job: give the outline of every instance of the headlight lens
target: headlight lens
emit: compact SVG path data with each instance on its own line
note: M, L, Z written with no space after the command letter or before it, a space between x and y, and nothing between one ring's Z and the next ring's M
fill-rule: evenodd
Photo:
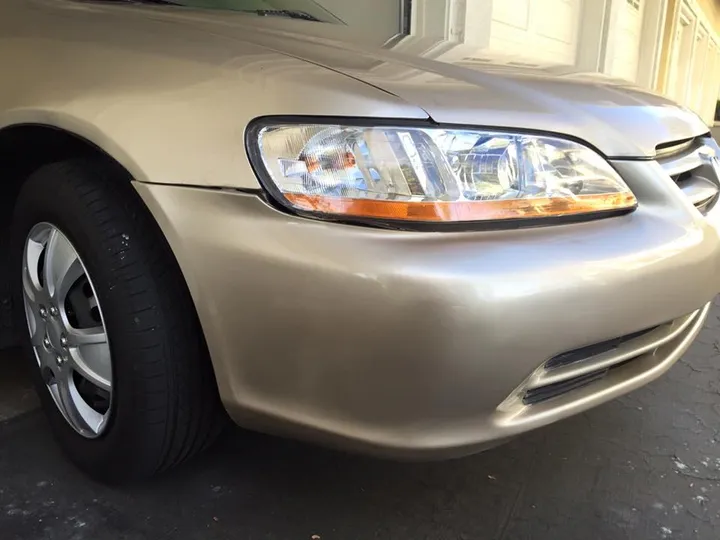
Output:
M480 131L391 127L371 127L311 124L303 125L280 124L263 127L256 131L257 147L271 185L267 186L280 202L301 211L374 219L437 222L456 222L560 216L632 209L637 204L632 192L607 161L592 150L575 142L552 137Z

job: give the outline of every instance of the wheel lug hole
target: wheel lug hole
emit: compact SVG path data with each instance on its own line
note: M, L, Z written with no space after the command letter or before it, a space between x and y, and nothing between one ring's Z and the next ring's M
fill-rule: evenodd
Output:
M64 363L65 365L65 360L61 355L57 355L56 358L56 363L59 368L63 367Z
M39 309L39 313L40 317L44 319L47 318L48 314L48 313L47 309L43 306L40 306Z
M68 346L68 341L67 336L63 334L62 336L61 334L60 341L61 345L63 348L67 348Z
M49 309L50 315L54 317L58 316L59 312L57 308L53 305L51 305Z
M45 336L43 340L43 343L44 347L49 349L51 346L51 342L49 338L50 337Z

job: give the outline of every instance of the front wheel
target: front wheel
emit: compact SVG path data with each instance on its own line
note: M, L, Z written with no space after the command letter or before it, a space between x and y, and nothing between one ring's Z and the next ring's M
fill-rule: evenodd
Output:
M74 160L46 166L31 176L22 188L14 213L11 268L15 268L16 327L25 328L24 349L33 365L38 393L55 436L71 460L93 477L105 481L122 481L148 476L176 465L208 445L219 432L225 418L200 325L181 272L165 239L121 168L99 160Z

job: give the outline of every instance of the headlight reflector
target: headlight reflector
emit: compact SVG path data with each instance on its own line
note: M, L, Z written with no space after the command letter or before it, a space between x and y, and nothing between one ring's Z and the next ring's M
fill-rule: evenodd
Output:
M561 216L632 209L638 203L629 188L605 159L589 148L575 142L553 137L481 131L407 127L371 127L315 124L277 124L260 128L257 132L257 148L271 185L267 186L280 202L296 210L363 218L434 222L457 222Z

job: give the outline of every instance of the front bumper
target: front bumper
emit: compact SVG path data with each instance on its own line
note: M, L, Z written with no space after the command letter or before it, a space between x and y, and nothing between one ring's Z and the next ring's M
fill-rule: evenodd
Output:
M683 353L702 326L710 302L720 287L720 242L716 228L717 210L704 217L682 197L676 185L654 162L614 163L639 198L639 209L625 216L574 224L504 231L448 233L397 232L314 221L282 214L252 194L144 184L135 184L169 241L190 287L211 353L222 399L231 416L244 426L369 452L401 457L433 458L465 454L587 409L647 383L668 369ZM521 392L545 361L563 353L678 320L693 315L680 333L614 367L602 378L548 400L526 405Z

